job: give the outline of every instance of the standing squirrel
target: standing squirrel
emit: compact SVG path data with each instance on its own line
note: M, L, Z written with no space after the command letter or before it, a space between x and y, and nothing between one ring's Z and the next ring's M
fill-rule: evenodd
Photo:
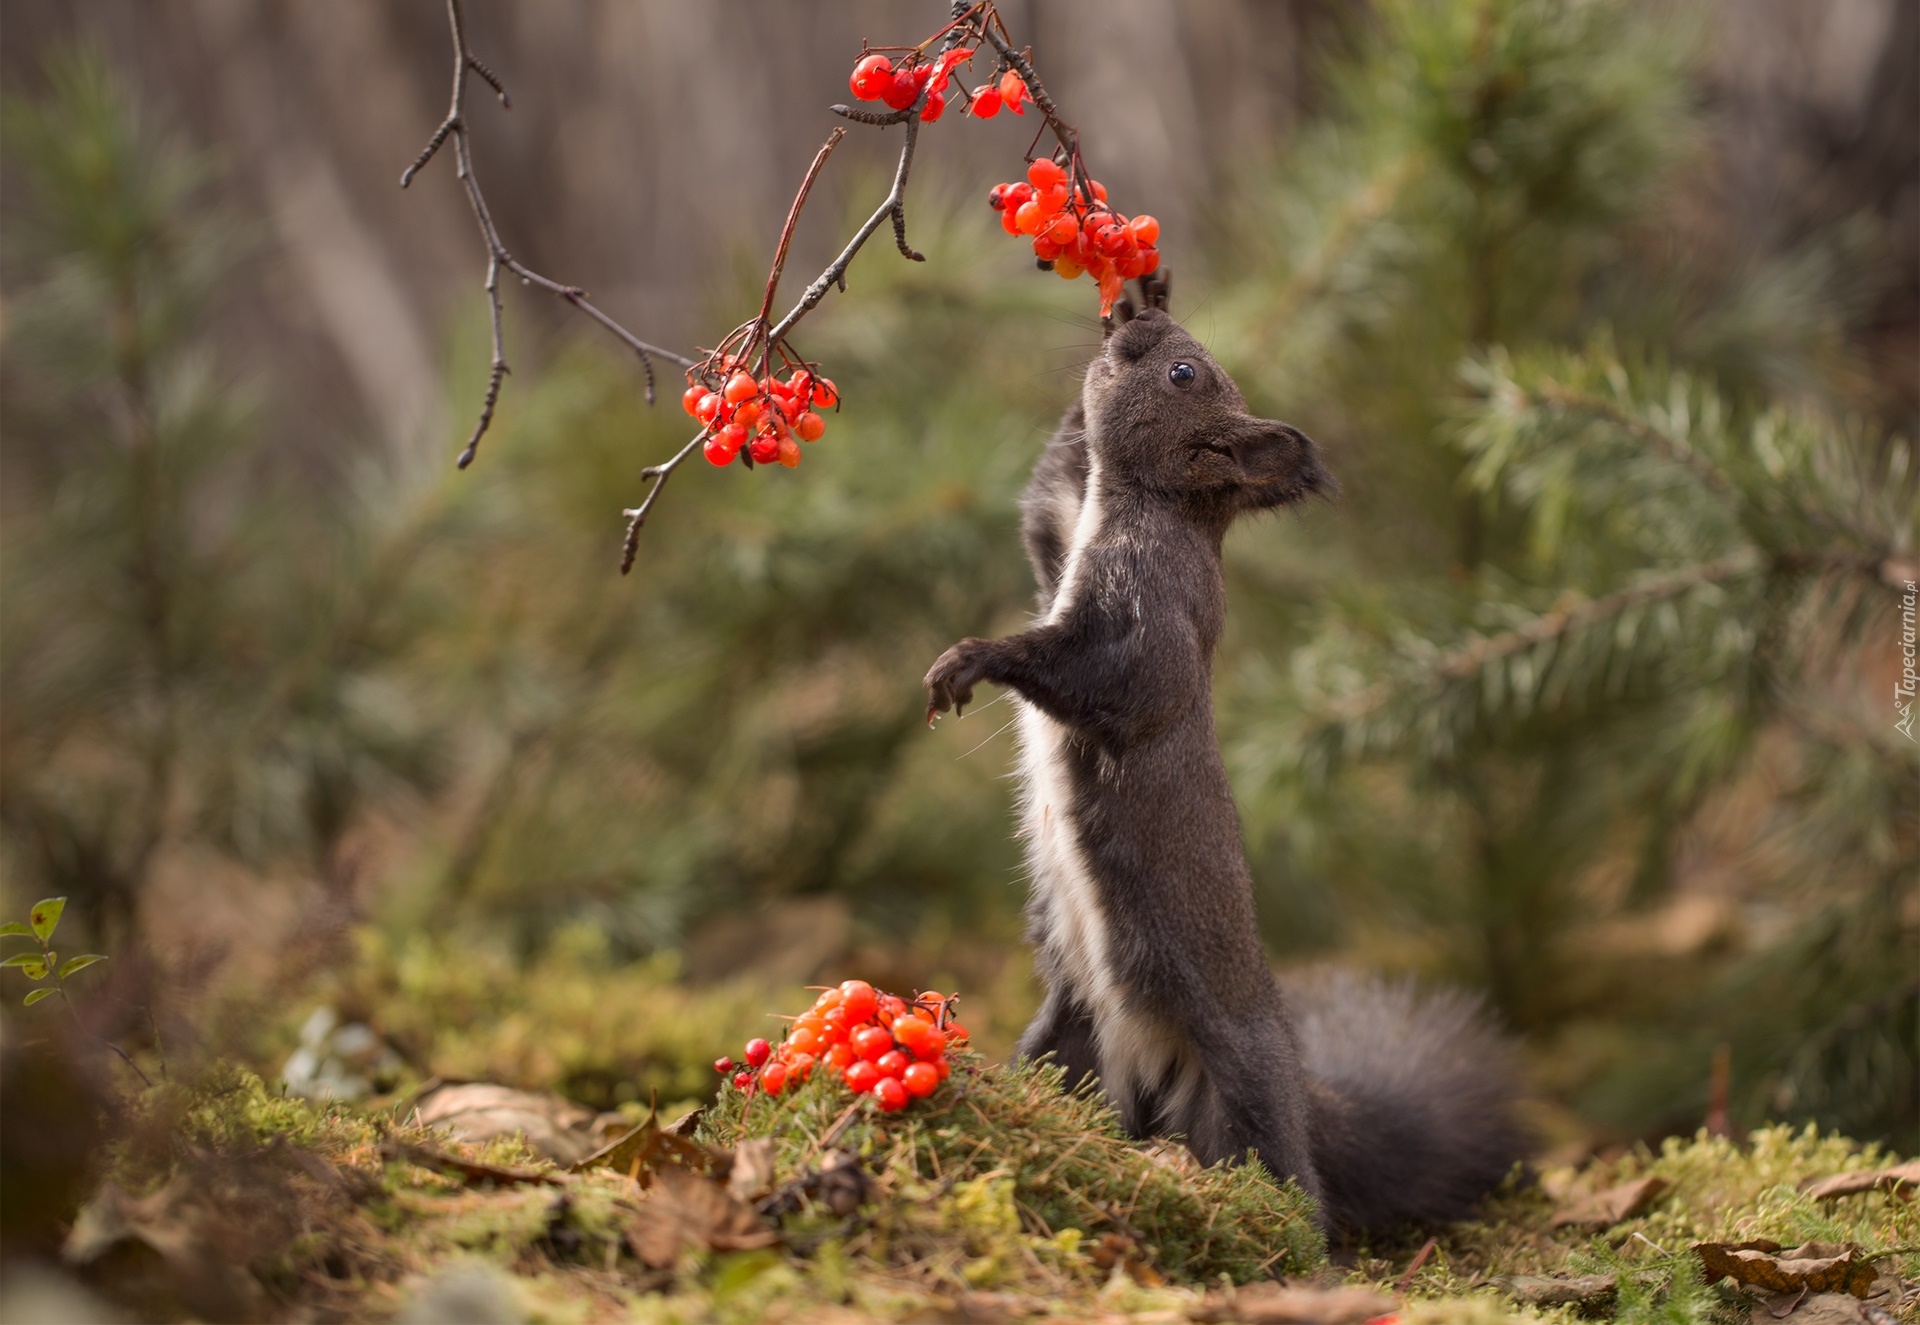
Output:
M1240 514L1290 505L1336 489L1312 440L1288 425L1251 416L1235 383L1165 311L1165 281L1153 283L1140 315L1124 305L1023 497L1023 534L1039 585L1040 618L1030 630L1000 640L962 639L926 673L930 721L950 706L959 713L983 680L1017 692L1024 844L1033 882L1027 918L1046 998L1017 1047L1022 1060L1053 1055L1071 1085L1094 1076L1132 1135L1179 1134L1203 1163L1241 1160L1251 1149L1278 1178L1292 1177L1319 1201L1325 1223L1344 1236L1463 1216L1522 1158L1526 1142L1512 1110L1518 1092L1504 1044L1464 996L1416 999L1411 989L1344 977L1283 989L1270 970L1256 927L1251 877L1214 726L1210 666L1225 614L1222 538Z

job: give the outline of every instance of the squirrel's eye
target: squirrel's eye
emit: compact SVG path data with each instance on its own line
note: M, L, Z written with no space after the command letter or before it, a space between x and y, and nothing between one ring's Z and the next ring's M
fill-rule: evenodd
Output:
M1195 380L1197 375L1195 368L1190 364L1183 362L1176 362L1169 368L1169 380L1178 387L1186 388L1191 386Z

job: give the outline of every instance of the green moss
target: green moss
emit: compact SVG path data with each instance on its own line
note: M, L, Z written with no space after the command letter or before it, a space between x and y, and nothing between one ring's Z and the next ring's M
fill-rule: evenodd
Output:
M1186 1282L1247 1281L1276 1274L1303 1274L1325 1262L1325 1246L1313 1223L1311 1200L1291 1184L1277 1186L1261 1165L1200 1168L1181 1152L1152 1152L1124 1136L1110 1107L1094 1096L1064 1092L1058 1067L995 1067L968 1055L938 1094L891 1118L860 1109L835 1143L866 1158L888 1182L904 1191L932 1185L940 1194L940 1236L967 1246L986 1245L987 1266L970 1265L960 1273L969 1284L998 1280L1013 1254L1066 1272L1086 1269L1079 1245L1112 1231L1139 1238L1146 1257L1170 1278ZM821 1074L796 1092L747 1104L730 1091L703 1123L703 1139L724 1146L746 1137L774 1137L783 1173L817 1160L818 1144L851 1100L840 1084ZM893 1229L894 1236L913 1246L928 1230Z

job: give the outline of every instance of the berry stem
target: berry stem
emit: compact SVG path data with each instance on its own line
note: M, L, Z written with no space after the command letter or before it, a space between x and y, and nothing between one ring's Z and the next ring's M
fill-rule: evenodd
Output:
M758 320L764 326L770 314L798 218L814 183L830 154L847 133L843 127L836 127L815 156L801 184L784 223L768 278Z

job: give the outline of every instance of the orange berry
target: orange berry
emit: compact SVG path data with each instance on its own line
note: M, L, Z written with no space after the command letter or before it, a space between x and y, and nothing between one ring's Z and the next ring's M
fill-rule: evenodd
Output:
M785 1043L788 1049L795 1053L811 1055L817 1052L822 1046L821 1036L815 1029L797 1024L790 1033Z
M768 1094L777 1096L782 1092L787 1082L789 1070L785 1064L775 1061L761 1070L761 1081Z
M846 1014L850 1026L859 1024L872 1016L877 1007L878 999L873 987L865 981L849 980L841 984L842 1007Z
M1038 190L1050 190L1056 187L1064 187L1068 173L1057 163L1049 158L1039 158L1030 163L1027 173L1028 181Z
M780 437L777 447L777 460L783 466L791 469L796 467L801 463L802 453L799 444L791 435Z
M902 1084L910 1095L917 1098L923 1098L930 1095L937 1089L941 1079L938 1070L931 1063L919 1062L911 1065L904 1070L901 1077Z
M1143 246L1150 247L1156 244L1160 233L1160 227L1157 219L1149 215L1137 215L1127 224L1137 243Z
M794 429L800 439L810 443L818 440L825 432L825 420L818 414L810 410L800 414L794 425Z
M745 372L737 372L725 383L724 396L727 403L737 405L760 393L760 386L751 375Z
M910 1061L906 1055L897 1049L892 1049L874 1061L874 1066L886 1076L898 1078L907 1070Z
M882 1079L882 1075L873 1063L863 1060L851 1062L844 1070L844 1078L848 1088L856 1094L863 1094L871 1090Z

